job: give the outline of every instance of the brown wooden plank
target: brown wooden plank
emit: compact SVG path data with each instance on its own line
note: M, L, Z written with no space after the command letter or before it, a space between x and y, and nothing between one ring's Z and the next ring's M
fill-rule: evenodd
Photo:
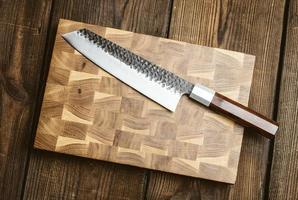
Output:
M30 144L33 138L31 129L32 125L32 120L36 103L37 89L39 82L40 73L42 70L41 66L45 45L46 32L48 27L49 15L51 7L51 0L42 1L40 0L13 0L9 1L0 1L0 86L0 164L0 199L19 199L21 196L23 181L25 174L26 166Z
M251 0L245 1L238 0L228 1L207 1L175 0L174 2L169 37L175 39L214 47L218 47L245 52L251 54L256 55L256 63L253 84L250 97L250 107L268 116L272 116L274 100L276 80L278 67L282 29L284 6L284 1L272 1L268 0L262 1ZM237 181L235 185L227 185L219 183L179 176L174 176L159 172L151 172L147 195L147 199L163 199L172 197L174 199L189 199L193 198L210 199L260 199L264 198L265 179L267 171L266 167L268 159L269 149L269 141L253 132L246 132L244 136Z
M297 30L298 22L298 18L297 14L298 10L298 0L289 1L288 18L286 32L285 52L283 65L282 68L282 73L278 109L278 120L280 124L279 134L277 136L274 143L274 147L272 165L270 176L269 198L273 200L280 199L294 200L298 199L298 111L298 69L297 65L298 57L298 28Z
M31 155L26 185L24 195L25 199L54 199L58 198L75 199L92 199L96 198L105 199L139 199L143 198L146 178L146 171L143 169L75 157L39 151L35 150ZM100 1L96 0L89 1L73 0L60 0L54 2L51 25L49 32L50 35L48 43L49 50L46 59L48 64L58 23L59 18L63 18L111 27L119 28L166 37L168 28L170 7L170 0L148 0L144 1L132 0L126 1L112 0L104 0ZM45 82L45 76L42 81Z

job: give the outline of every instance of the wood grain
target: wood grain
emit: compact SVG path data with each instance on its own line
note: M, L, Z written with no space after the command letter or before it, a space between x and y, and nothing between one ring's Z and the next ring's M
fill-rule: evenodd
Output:
M269 189L269 193L268 197L273 200L282 199L293 200L298 199L298 125L298 82L298 67L297 69L298 53L297 46L298 32L297 28L298 22L297 10L298 6L298 1L294 0L289 2L289 11L286 32L287 36L285 44L285 50L284 61L282 64L282 74L277 117L280 124L280 134L275 138L272 165L270 176Z
M47 41L46 63L49 63L54 42L58 19L62 17L101 25L126 29L149 34L167 36L171 1L163 0L149 0L139 1L135 0L87 1L65 0L55 1L51 10L51 0L44 4L39 1L25 0L0 1L1 46L0 51L1 79L0 99L1 105L0 143L1 199L21 199L22 180L26 170L27 151L31 152L30 161L24 199L84 199L88 198L107 199L110 195L115 199L120 196L124 198L141 199L140 190L132 184L150 182L146 199L266 199L267 191L263 189L270 183L265 181L266 170L271 165L267 163L267 143L252 136L244 136L242 155L240 159L238 181L234 186L165 173L153 172L148 176L141 169L74 157L39 151L30 151L31 126L33 113L38 111L32 105L38 101L33 94L37 87L37 81L45 82L44 73L38 72L43 68L47 69L48 64L42 65L43 49L39 47ZM250 105L268 116L272 109L272 95L269 88L274 88L276 67L280 51L279 45L280 41L282 18L284 14L284 1L242 1L238 0L226 1L176 1L173 6L173 17L169 36L177 39L205 45L242 51L257 55L256 77L251 91L259 96L252 96ZM288 83L283 85L282 94L288 96L281 98L279 113L282 126L279 136L285 135L276 139L274 165L271 174L270 199L296 199L296 190L295 169L295 121L294 105L296 97L295 88ZM283 81L294 83L295 71L292 63L295 62L295 17L296 1L291 1L291 18L293 18L288 46L286 63ZM32 45L15 46L28 40ZM21 65L12 63L18 57ZM146 191L145 184L141 184L142 192ZM28 91L29 101L23 98ZM51 18L50 26L47 30L47 21ZM268 80L258 82L262 79Z
M24 199L52 199L64 197L68 199L87 199L91 198L106 199L142 199L145 193L146 175L146 171L143 169L86 159L76 157L72 156L68 157L41 151L32 151L30 160L24 194ZM134 0L100 0L85 1L79 0L60 0L53 3L50 26L48 31L47 48L46 56L44 56L45 62L44 68L48 68L55 39L59 18L66 18L110 27L114 27L162 36L166 36L169 19L170 0L146 0L142 1ZM40 82L44 85L46 81L47 74L44 74ZM152 24L149 26L144 26L144 22Z
M17 199L21 198L24 179L26 172L26 166L30 149L30 144L33 140L32 131L32 120L35 107L40 75L41 71L42 59L45 47L45 41L48 22L51 6L51 1L21 0L13 1L0 1L0 83L0 199Z
M34 147L42 149L141 167L225 182L234 183L236 176L243 129L231 121L212 112L184 96L174 114L140 94L94 65L77 52L66 42L62 39L61 35L84 27L91 30L147 59L159 64L190 81L203 83L247 105L249 91L253 72L254 56L225 50L193 45L186 43L138 34L130 32L61 20L59 25L43 102L35 143Z
M241 51L256 55L256 62L249 106L265 115L270 116L273 110L276 80L280 50L280 41L282 30L284 7L284 1L257 1L253 0L245 1L231 0L233 1L208 1L174 0L173 7L169 38L215 47L220 47L233 50ZM156 199L179 198L189 199L193 198L204 199L264 199L266 183L267 163L269 152L269 142L264 138L254 135L256 133L247 133L244 137L239 166L238 177L234 186L230 186L182 177L174 177L163 173L155 172L150 172L150 179L147 194L147 199Z

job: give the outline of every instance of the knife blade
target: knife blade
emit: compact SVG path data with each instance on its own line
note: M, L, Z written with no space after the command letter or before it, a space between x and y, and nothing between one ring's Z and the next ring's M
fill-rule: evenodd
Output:
M194 84L163 68L155 64L103 37L87 29L78 30L63 34L62 37L75 49L95 64L115 77L141 93L174 113L182 95L187 95L192 99L217 112L226 116L235 121L239 124L248 128L251 128L264 136L268 138L274 138L278 128L278 124L274 121L220 94L209 88L198 83Z

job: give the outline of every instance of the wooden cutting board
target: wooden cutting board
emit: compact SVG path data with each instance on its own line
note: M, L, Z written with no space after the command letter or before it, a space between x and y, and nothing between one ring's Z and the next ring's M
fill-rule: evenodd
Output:
M200 82L233 99L247 106L252 78L255 57L241 53L220 49L207 47L115 29L97 26L66 20L60 20L55 43L34 146L41 149L136 166L179 174L230 183L235 183L243 133L243 128L223 117L214 113L185 97L182 98L175 113L170 112L111 76L89 61L81 55L62 39L61 34L85 27L171 71L194 83Z

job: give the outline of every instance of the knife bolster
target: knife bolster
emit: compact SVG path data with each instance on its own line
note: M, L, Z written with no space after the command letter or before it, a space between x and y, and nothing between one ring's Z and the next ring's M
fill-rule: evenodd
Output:
M206 106L209 107L210 103L211 103L213 98L216 92L211 89L199 84L196 84L193 88L191 94L190 92L190 97L193 99Z

